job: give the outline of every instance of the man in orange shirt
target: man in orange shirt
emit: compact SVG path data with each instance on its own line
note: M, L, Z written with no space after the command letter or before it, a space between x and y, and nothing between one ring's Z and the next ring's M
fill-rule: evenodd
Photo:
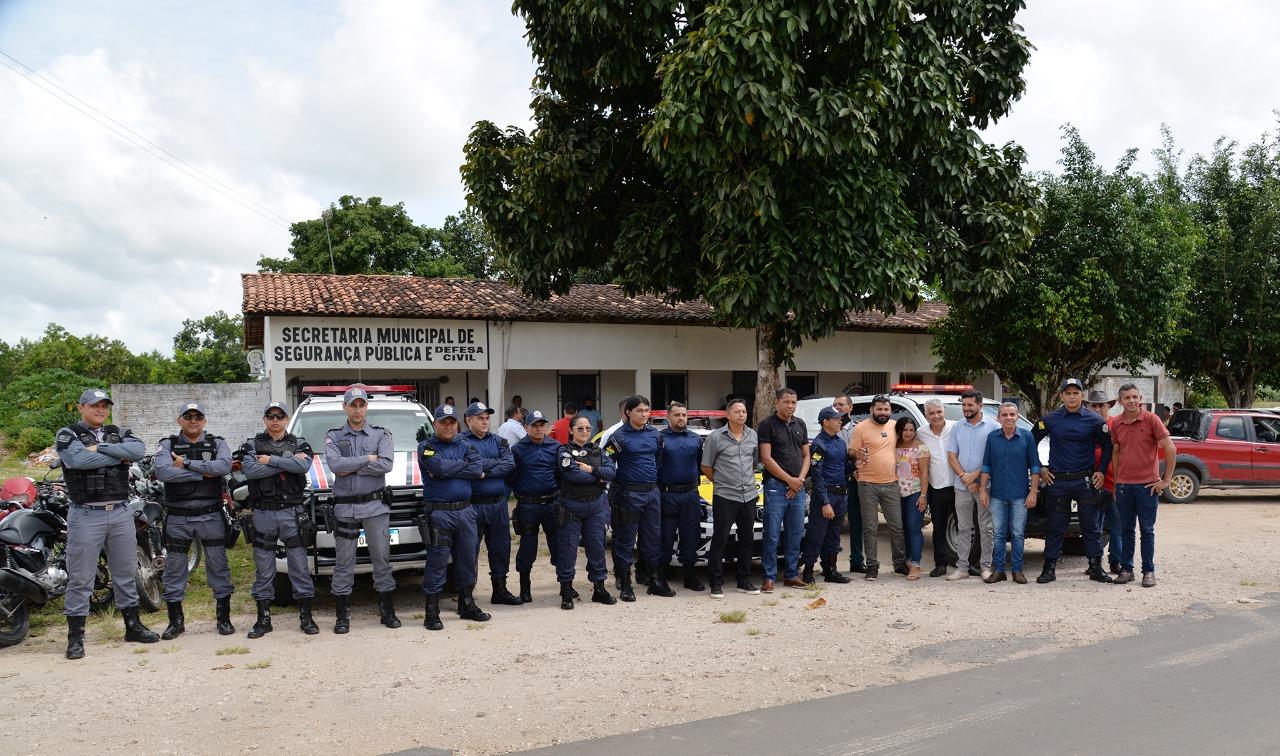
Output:
M866 566L864 580L876 580L878 576L877 541L878 511L882 512L890 531L891 552L896 573L907 574L907 558L901 512L901 498L897 483L896 462L897 433L894 426L890 424L892 410L889 396L879 395L872 400L871 416L856 425L850 437L849 455L855 459L858 469L858 489L862 518L863 548Z
M1110 420L1110 429L1115 449L1114 464L1116 487L1116 503L1120 514L1123 549L1120 574L1113 582L1121 584L1133 581L1133 561L1135 545L1135 519L1141 528L1142 587L1154 587L1156 583L1154 560L1154 531L1158 499L1161 492L1169 487L1175 466L1176 448L1165 425L1154 413L1143 409L1141 393L1133 383L1122 385L1117 396L1124 411ZM1165 470L1160 474L1158 451L1164 452Z
M565 405L563 411L563 416L553 424L550 436L563 445L568 444L570 435L570 425L578 410L577 405L571 402Z

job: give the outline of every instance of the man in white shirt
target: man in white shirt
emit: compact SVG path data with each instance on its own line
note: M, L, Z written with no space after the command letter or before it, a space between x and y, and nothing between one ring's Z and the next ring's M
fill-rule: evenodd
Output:
M524 412L520 407L513 405L506 409L506 419L495 431L496 435L506 440L512 447L527 435L523 425Z
M932 525L932 540L935 565L929 577L942 577L956 562L956 556L947 541L947 526L955 509L954 483L955 473L949 466L944 443L954 430L955 421L946 420L944 406L937 398L927 400L924 407L927 424L918 430L918 435L929 450L929 489L927 497Z

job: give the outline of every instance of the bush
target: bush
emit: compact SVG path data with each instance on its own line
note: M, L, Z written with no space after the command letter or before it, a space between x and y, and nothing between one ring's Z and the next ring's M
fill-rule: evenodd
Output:
M24 455L40 451L52 445L55 432L35 427L28 427L22 429L12 443L15 452Z
M40 437L31 432L44 432L46 439L39 448L47 446L58 429L79 420L76 404L83 389L91 387L105 387L102 382L61 369L50 369L28 374L11 382L0 396L0 430L10 439L9 444L16 449L25 433L29 443L36 443Z

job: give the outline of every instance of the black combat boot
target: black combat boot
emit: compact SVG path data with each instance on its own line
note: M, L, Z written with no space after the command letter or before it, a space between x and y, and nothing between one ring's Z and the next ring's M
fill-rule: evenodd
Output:
M138 608L134 606L121 610L125 628L125 641L149 644L160 641L159 636L144 625L140 619Z
M389 628L393 629L401 627L402 623L395 614L393 596L393 592L379 592L378 597L380 620L381 624Z
M630 572L630 568L624 568L624 570L617 573L616 578L619 591L619 599L624 602L636 602L636 597L632 585Z
M216 599L216 626L217 632L221 635L229 635L235 632L231 621L230 614L230 596L220 598Z
M424 627L429 630L436 631L444 629L440 616L439 601L439 594L428 594L425 598L425 612Z
M1041 573L1035 581L1039 584L1047 584L1056 580L1056 559L1049 559L1045 558L1044 565Z
M593 581L593 591L591 599L592 602L599 603L606 605L613 605L617 603L617 599L608 592L605 586L605 581Z
M650 581L650 573L647 565L642 559L637 559L635 563L634 582L641 585L648 585Z
M507 589L505 577L491 577L492 588L491 605L510 605L517 606L523 603L522 599L514 595Z
M1101 557L1090 557L1088 560L1089 564L1088 577L1093 581L1103 583L1113 583L1113 578L1102 568L1101 561Z
M677 594L669 585L666 578L667 566L651 568L649 574L650 579L647 594L663 597L673 597Z
M801 577L802 581L808 584L813 584L816 582L815 578L814 569L812 564L805 564L803 567ZM825 572L825 564L824 566L824 574Z
M175 602L166 602L167 606L169 621L168 625L162 633L161 638L165 640L170 640L174 639L185 631L185 627L183 605L181 601Z
M851 579L838 571L836 558L822 560L822 574L824 582L840 584L846 584L851 582Z
M572 581L561 582L560 596L561 598L561 606L562 610L571 610L575 608L575 604L573 596Z
M333 630L334 634L345 634L349 632L350 622L349 596L337 596L335 608L335 622Z
M257 618L255 623L246 636L250 639L257 639L273 631L272 620L270 610L271 600L256 600L257 614Z
M469 586L460 587L458 597L458 613L460 618L480 622L485 622L491 620L491 615L481 610L475 602L473 596L474 585L467 585Z
M693 565L682 565L683 575L683 584L686 589L699 592L706 590L705 586L698 580L695 573L695 569Z
M528 603L532 602L531 587L531 573L527 571L519 572L520 586L520 591L519 598L521 603Z
M70 660L83 658L85 654L84 645L86 616L67 616L68 630L65 657Z
M319 629L313 618L312 613L311 604L312 598L298 598L297 601L299 608L299 626L301 631L308 635L314 635L319 633Z

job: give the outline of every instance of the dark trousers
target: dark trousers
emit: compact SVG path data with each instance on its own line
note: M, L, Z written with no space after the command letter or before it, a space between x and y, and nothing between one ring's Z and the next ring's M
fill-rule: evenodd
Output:
M824 565L830 560L833 567L840 551L840 532L848 507L847 494L838 494L822 492L811 496L805 536L803 544L801 562L807 567L811 567L820 556ZM822 511L824 504L830 504L835 513L831 519L824 518Z
M1105 512L1105 507L1110 502L1102 502L1088 477L1069 481L1055 480L1054 484L1045 489L1045 501L1048 532L1046 536L1044 559L1059 559L1070 520L1071 513L1070 504L1073 499L1078 504L1078 518L1087 556L1091 558L1102 558L1102 545L1099 512Z
M516 557L516 567L518 572L530 572L537 557L539 528L544 533L553 566L558 563L559 551L557 535L556 506L554 502L530 503L518 504L514 511L513 521L516 529L520 534L520 541Z
M857 479L850 478L848 482L847 507L847 515L850 531L850 570L865 569L865 560L863 546L863 528L860 499L858 493Z
M928 503L932 525L932 546L935 567L939 566L950 567L956 564L957 556L947 540L948 525L955 512L955 489L949 485L943 488L928 487ZM973 559L969 564L980 564L979 560ZM980 549L980 544L973 544Z
M482 540L487 547L489 568L489 573L492 578L505 579L510 567L511 541L511 528L507 501L504 497L501 501L492 504L474 505L470 508L475 512L475 522L477 534L477 558Z
M463 510L453 511L432 511L429 516L431 525L436 532L436 543L428 544L423 582L423 592L427 595L439 594L443 591L446 579L446 573L452 556L452 575L454 583L460 588L471 588L476 584L478 544L475 507L469 506Z
M563 524L556 531L558 557L555 562L558 582L573 582L575 576L579 545L580 541L585 548L588 579L594 583L604 581L607 577L605 557L605 531L609 518L609 506L606 495L602 495L594 501L587 501L562 498L559 504L566 510Z
M622 491L618 494L613 525L613 556L615 573L630 568L634 561L634 552L638 542L640 554L647 569L652 570L661 563L660 548L661 506L659 493L656 488L648 491Z
M699 495L697 489L679 493L667 492L661 493L661 562L657 566L665 566L671 563L677 540L679 545L679 560L682 565L691 567L696 564L700 529L701 511Z
M713 535L709 553L709 565L710 581L713 586L722 586L724 575L723 564L724 554L731 532L736 524L737 531L736 575L739 582L749 579L753 547L755 514L757 507L757 500L741 502L713 495Z

